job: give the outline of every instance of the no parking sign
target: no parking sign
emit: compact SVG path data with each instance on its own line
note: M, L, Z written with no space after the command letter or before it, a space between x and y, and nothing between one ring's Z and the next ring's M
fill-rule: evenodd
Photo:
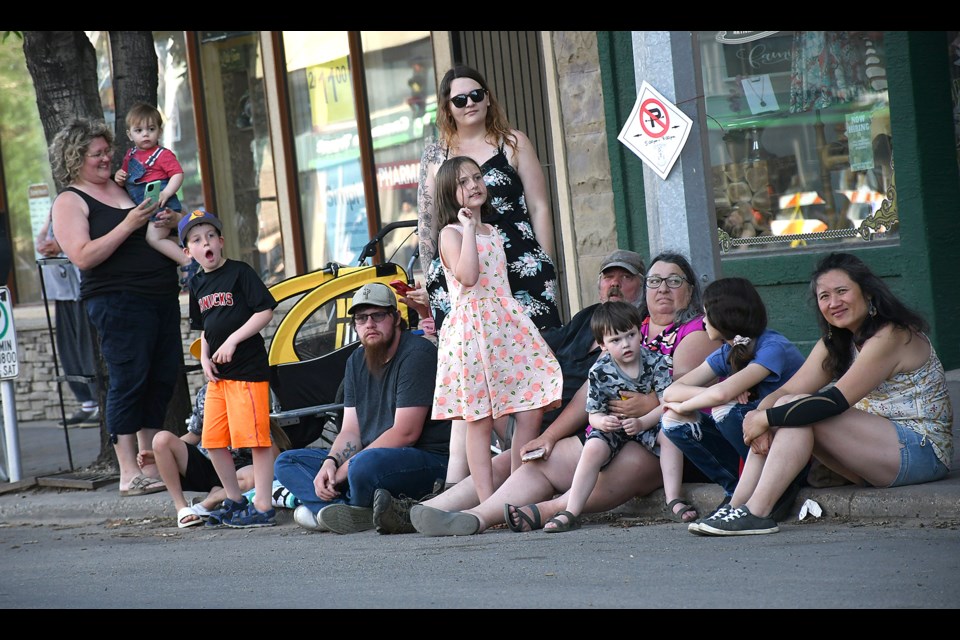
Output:
M689 135L693 121L644 80L630 116L618 136L618 140L628 147L637 155L660 177L666 179Z

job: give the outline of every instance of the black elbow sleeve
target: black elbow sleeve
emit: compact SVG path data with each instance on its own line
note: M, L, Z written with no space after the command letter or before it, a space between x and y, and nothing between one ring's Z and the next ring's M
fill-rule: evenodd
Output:
M841 392L834 386L827 390L766 410L767 421L770 426L806 426L840 414L849 409L849 404Z

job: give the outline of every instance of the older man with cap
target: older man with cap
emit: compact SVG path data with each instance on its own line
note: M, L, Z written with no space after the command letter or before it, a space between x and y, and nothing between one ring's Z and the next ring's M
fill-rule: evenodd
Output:
M329 449L303 449L287 451L277 457L275 475L303 504L295 510L294 519L300 526L312 530L352 533L373 528L372 507L374 492L380 487L394 494L419 497L429 493L436 479L445 477L450 433L450 422L430 420L437 363L437 348L430 342L407 331L393 291L383 283L370 283L357 290L348 309L362 345L348 359L344 380L344 413L339 433Z
M590 321L599 303L583 309L562 327L541 331L560 363L563 375L562 407L544 415L542 434L524 446L524 451L544 448L543 462L537 464L538 471L548 464L564 478L571 480L582 446L581 435L586 425L586 381L588 372L600 353L590 328ZM548 497L537 493L536 486L553 486L550 482L523 481L533 466L525 463L510 478L510 454L506 451L494 458L494 481L501 485L490 499L479 505L472 479L468 477L443 493L423 503L432 509L421 512L440 520L435 531L460 534L479 533L471 528L480 524L473 512L484 513L483 521L485 528L504 521L504 503L514 501L524 504ZM597 278L600 303L614 300L626 301L638 306L643 301L645 266L642 257L633 251L615 250L602 261ZM416 500L401 499L384 491L377 491L374 501L374 520L379 533L409 533L416 530L410 516L411 507L416 509ZM646 412L658 401L653 395L649 397L638 397L635 401L640 411ZM471 512L458 515L454 512L467 509Z

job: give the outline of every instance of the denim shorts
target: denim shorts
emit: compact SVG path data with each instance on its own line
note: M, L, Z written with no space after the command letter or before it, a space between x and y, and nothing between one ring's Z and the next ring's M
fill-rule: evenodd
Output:
M937 456L932 445L914 430L895 421L890 421L897 430L899 440L902 445L900 451L901 461L899 474L890 487L918 484L935 481L941 479L947 475L949 470L940 460Z

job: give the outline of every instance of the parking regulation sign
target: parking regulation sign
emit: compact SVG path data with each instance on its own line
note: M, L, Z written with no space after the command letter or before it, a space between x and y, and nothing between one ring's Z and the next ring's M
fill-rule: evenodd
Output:
M0 290L0 380L12 379L18 377L18 357L17 344L9 290L5 285Z
M618 140L627 146L647 164L661 179L666 179L689 135L693 121L645 81L644 81L631 114L618 136Z

